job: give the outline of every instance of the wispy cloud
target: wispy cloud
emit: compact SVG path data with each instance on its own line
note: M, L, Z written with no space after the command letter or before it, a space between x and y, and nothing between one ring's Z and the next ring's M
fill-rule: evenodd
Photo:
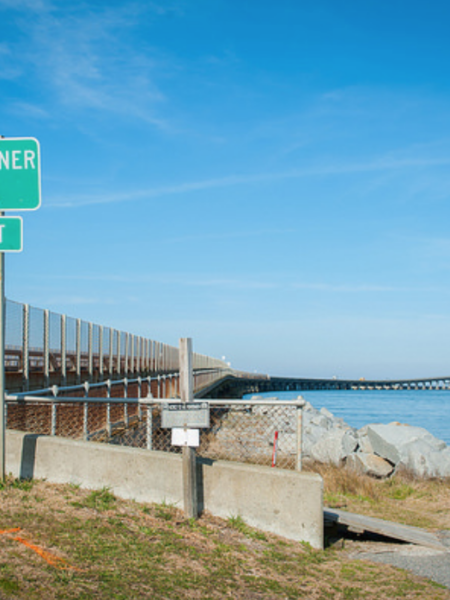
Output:
M126 285L137 285L141 287L145 285L159 285L209 288L246 289L271 289L280 287L280 284L268 278L263 278L253 279L250 277L218 277L215 275L205 274L201 275L193 274L159 274L157 273L149 275L139 274L121 275L104 273L100 274L85 274L79 275L63 274L47 275L47 281L54 280L58 282L62 280L69 281L82 281Z
M52 6L50 2L46 0L0 0L0 8L6 8L18 10L29 10L38 12L45 11L49 10Z
M294 233L299 230L293 228L277 229L263 229L254 231L250 230L242 231L231 231L220 233L213 232L201 234L194 234L186 236L181 236L174 238L164 238L163 243L177 243L187 241L217 240L240 239L244 239L253 237L268 236L273 236L284 235L290 233Z
M91 205L110 204L146 200L170 195L183 194L210 189L253 184L311 177L349 174L371 172L380 172L450 165L450 158L446 157L440 158L393 158L389 157L361 163L353 162L314 166L309 168L267 173L259 173L244 175L233 175L151 188L111 193L70 196L49 198L46 204L50 207L67 208L83 207Z
M49 112L43 108L37 105L24 102L18 102L11 108L11 112L15 113L23 117L31 118L36 119L48 119L52 117Z
M2 46L4 62L7 55L14 57L15 71L20 70L22 74L30 73L42 83L42 91L48 89L52 92L53 104L57 100L60 106L73 111L97 110L124 115L161 128L168 128L168 123L158 113L157 107L165 99L156 82L155 72L163 66L169 70L168 60L154 49L126 42L138 26L144 12L152 12L157 15L165 11L158 3L143 4L133 3L116 6L92 7L87 11L77 5L60 7L45 0L0 0L0 8L13 8L28 16L22 22L22 27L27 35L27 46L15 41ZM31 19L29 14L30 10L35 12Z
M395 293L417 291L410 288L406 288L391 286L372 284L340 284L318 283L293 283L291 287L298 289L336 293L378 293L391 292Z
M449 294L450 290L443 286L398 286L379 283L359 283L349 282L337 284L325 281L296 281L288 280L276 273L268 273L254 277L245 274L240 277L218 277L214 274L206 273L202 274L180 273L125 274L107 273L84 274L61 274L47 275L47 281L80 281L106 283L124 285L137 285L141 286L158 284L158 286L183 286L187 287L241 289L266 289L301 290L334 294L363 294L378 293L382 294L427 293Z

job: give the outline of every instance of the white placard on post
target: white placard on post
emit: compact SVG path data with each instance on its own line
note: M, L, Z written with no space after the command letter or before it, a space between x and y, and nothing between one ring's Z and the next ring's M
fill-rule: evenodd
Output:
M191 448L199 446L200 440L199 429L172 428L172 445L176 446L191 447Z

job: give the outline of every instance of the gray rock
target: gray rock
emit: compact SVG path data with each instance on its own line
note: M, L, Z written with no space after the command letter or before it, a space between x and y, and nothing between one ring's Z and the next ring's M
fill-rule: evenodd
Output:
M368 426L364 426L357 431L358 443L360 452L364 452L369 454L373 454L374 452L373 448L368 436L367 430Z
M352 453L357 449L358 445L358 439L355 431L351 429L347 429L342 439L342 444L343 450L346 456Z
M425 441L435 450L442 450L446 448L445 442L437 439L424 428L405 425L398 423L391 423L387 425L381 424L372 424L367 427L368 436L375 453L387 459L396 464L401 460L401 448L406 445L419 440Z
M386 460L372 453L359 452L351 454L347 457L346 464L348 467L353 469L360 473L364 473L371 476L379 478L385 478L392 474L394 470L394 466Z
M403 467L411 471L415 474L422 477L450 477L450 448L446 448L442 450L437 450L430 445L426 440L418 440L405 445L401 449L401 459L397 468Z
M335 417L334 416L329 410L324 407L323 406L320 410L320 413L324 416L331 420L334 420Z
M328 431L325 436L321 437L310 449L309 455L312 459L322 463L331 463L337 465L341 465L347 455L345 448L345 444L349 444L351 442L343 439L347 437L347 431L339 428Z
M367 425L367 434L373 449L374 453L386 459L399 467L403 467L411 471L418 476L433 476L442 477L450 475L450 450L443 441L436 438L424 428L405 425L398 423L391 423L387 425L375 424Z

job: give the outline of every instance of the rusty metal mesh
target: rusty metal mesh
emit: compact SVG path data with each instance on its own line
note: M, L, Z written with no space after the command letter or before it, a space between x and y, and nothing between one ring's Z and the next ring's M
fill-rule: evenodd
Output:
M171 443L171 430L161 428L161 403L141 404L131 399L129 403L119 401L126 396L131 398L146 397L148 393L148 382L114 386L109 390L105 386L89 389L90 398L84 398L81 390L79 401L65 401L58 399L33 402L28 401L9 402L7 412L7 428L49 435L55 435L76 439L81 439L137 448L178 453L182 450ZM213 401L210 405L210 428L200 430L200 445L197 449L197 455L211 459L219 459L265 465L275 464L282 468L295 468L298 447L299 417L298 408L287 404L267 405L244 403L214 406ZM96 398L106 398L100 402L94 402L94 393ZM105 397L109 393L111 402Z

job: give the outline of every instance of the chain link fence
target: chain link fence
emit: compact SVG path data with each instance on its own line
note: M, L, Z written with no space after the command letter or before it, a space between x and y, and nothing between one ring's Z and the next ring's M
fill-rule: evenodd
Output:
M163 400L152 397L158 390L158 380L149 378L145 380L125 380L118 385L78 386L74 389L62 390L52 398L44 396L8 396L7 401L7 428L47 435L52 435L144 449L179 453L182 449L171 444L171 429L162 428L161 423ZM277 400L201 400L210 404L210 428L200 430L200 443L196 453L200 457L275 466L288 469L301 470L302 413L303 400L284 402Z

